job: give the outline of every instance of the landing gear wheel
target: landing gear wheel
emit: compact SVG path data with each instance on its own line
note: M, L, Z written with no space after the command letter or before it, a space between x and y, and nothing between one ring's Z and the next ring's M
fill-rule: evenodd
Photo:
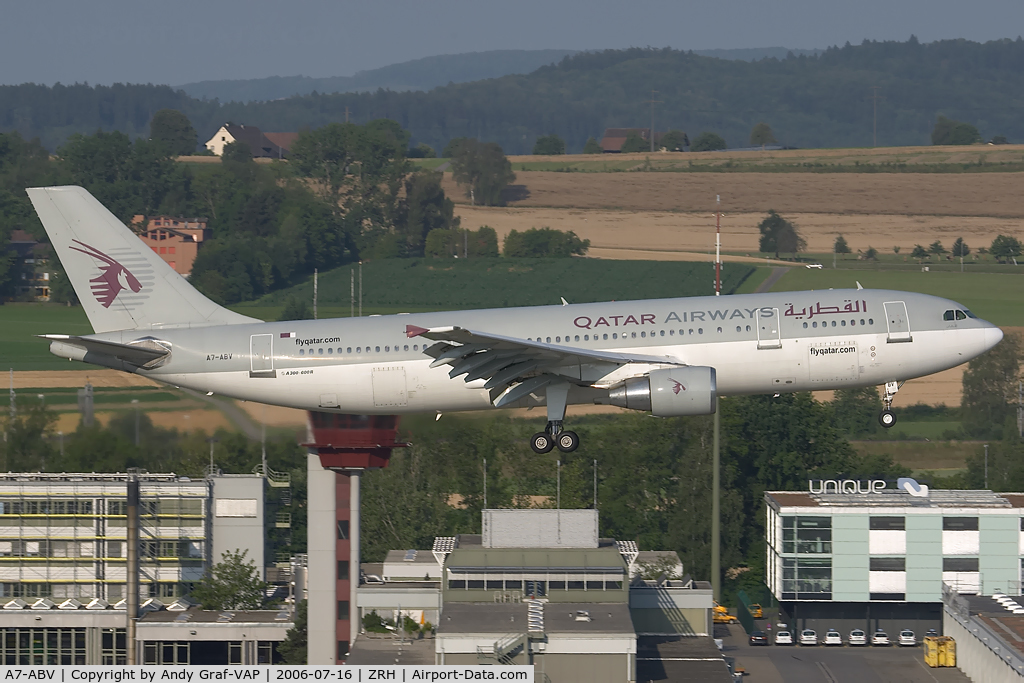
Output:
M531 439L531 447L536 453L541 454L547 453L551 451L555 444L555 442L551 435L545 432L541 432L534 435Z
M561 431L556 438L558 448L561 452L568 453L575 451L579 446L580 441L578 435L572 431Z
M897 421L896 415L890 409L884 409L879 415L879 422L883 428L888 429L895 425Z

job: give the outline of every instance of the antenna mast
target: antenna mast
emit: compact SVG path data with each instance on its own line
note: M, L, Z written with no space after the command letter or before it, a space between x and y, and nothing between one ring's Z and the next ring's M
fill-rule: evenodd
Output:
M720 245L720 195L716 195L716 245L715 268L715 295L720 297L721 291L721 283L720 278L721 268Z

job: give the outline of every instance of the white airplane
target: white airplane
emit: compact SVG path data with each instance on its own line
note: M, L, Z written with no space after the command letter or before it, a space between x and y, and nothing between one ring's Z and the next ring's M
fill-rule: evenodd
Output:
M90 336L44 335L56 356L144 375L159 382L240 399L307 410L355 414L401 414L547 405L547 427L530 440L535 452L574 451L580 443L576 433L562 428L567 404L610 404L666 417L715 413L718 396L836 389L884 385L881 425L889 428L897 421L890 406L902 382L961 365L999 343L1003 333L956 302L922 294L880 290L834 290L683 298L263 323L221 307L201 295L82 187L28 188L28 193L95 331Z

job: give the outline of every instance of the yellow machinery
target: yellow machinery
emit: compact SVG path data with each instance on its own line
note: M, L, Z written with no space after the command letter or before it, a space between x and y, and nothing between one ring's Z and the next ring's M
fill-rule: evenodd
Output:
M930 667L956 667L956 646L955 641L952 637L946 636L925 636L923 640L924 650L924 659L926 664Z

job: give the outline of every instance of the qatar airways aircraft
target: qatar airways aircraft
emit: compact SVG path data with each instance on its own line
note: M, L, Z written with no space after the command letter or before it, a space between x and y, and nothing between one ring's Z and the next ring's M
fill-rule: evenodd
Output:
M201 295L83 188L70 186L27 189L28 193L95 331L91 336L44 335L56 356L139 374L167 384L257 402L316 411L358 414L396 414L547 405L547 426L530 441L535 452L576 450L578 435L562 428L567 404L610 404L666 417L715 413L718 396L884 386L881 424L889 428L896 422L890 404L903 381L955 367L987 351L1000 341L1003 333L956 302L922 294L864 289L769 293L277 322L264 322L224 309Z

